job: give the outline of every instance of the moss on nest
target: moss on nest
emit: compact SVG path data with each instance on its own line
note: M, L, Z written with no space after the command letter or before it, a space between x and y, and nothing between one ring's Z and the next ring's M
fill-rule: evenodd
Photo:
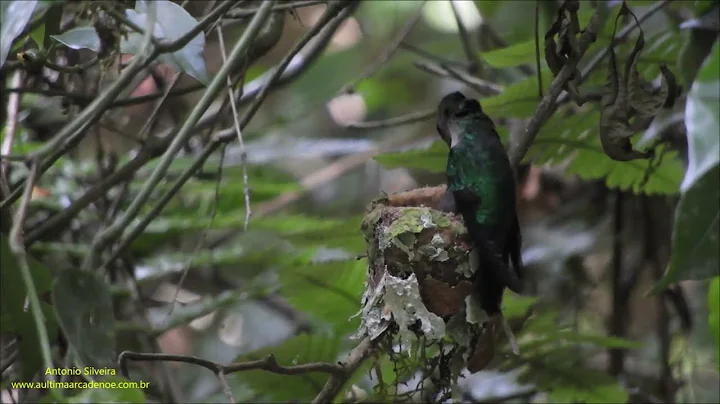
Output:
M368 270L365 293L363 297L362 322L356 337L369 336L374 339L381 335L397 336L405 340L422 336L431 341L454 346L452 363L464 365L480 361L482 365L467 366L477 371L490 361L487 357L477 359L476 355L488 355L481 343L484 331L478 324L478 313L473 310L474 304L468 304L473 287L471 278L477 266L469 237L460 216L435 210L445 192L445 186L413 190L377 199L370 204L361 227L365 240L368 257ZM457 368L448 373L455 379L461 369Z

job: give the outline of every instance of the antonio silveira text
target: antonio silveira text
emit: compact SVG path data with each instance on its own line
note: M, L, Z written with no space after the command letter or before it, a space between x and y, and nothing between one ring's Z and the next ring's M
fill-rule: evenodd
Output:
M82 375L89 376L116 376L116 369L112 368L104 367L96 368L98 367L86 367L82 368L76 367L68 367L66 368L46 368L44 375L65 376L78 376Z

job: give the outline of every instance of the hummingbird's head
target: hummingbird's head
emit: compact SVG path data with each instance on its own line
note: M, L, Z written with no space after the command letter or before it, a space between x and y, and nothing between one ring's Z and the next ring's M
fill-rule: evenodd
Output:
M442 139L451 147L455 146L459 141L460 130L452 130L452 125L465 117L482 114L482 109L478 101L464 96L461 92L454 92L443 97L438 106L436 126L438 132Z

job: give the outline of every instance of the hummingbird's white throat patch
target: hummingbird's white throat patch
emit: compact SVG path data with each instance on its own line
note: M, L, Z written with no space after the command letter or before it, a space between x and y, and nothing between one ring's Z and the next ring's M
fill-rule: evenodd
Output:
M450 141L450 148L452 148L459 144L461 140L461 135L462 131L460 127L452 121L449 125Z

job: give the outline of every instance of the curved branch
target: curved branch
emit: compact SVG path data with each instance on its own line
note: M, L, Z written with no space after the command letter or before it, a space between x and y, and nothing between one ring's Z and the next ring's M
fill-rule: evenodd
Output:
M262 359L235 363L224 365L197 357L191 356L124 351L118 357L118 364L123 375L129 379L127 364L128 360L151 362L178 362L191 364L203 367L211 371L219 378L229 402L233 403L234 399L225 376L233 373L254 370L260 370L283 375L300 375L310 373L326 373L330 375L326 384L314 399L312 403L329 403L338 393L344 384L370 355L376 345L367 337L351 350L346 360L337 364L325 362L315 362L297 365L285 366L278 364L274 355L269 355Z

